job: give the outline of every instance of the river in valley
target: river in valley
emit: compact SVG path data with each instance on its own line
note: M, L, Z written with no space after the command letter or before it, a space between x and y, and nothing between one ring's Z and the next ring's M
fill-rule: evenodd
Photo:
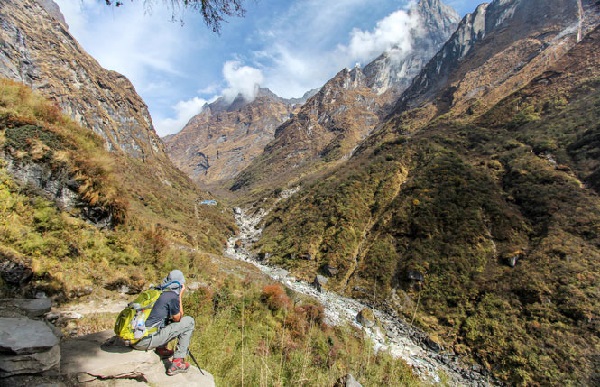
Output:
M379 322L379 326L362 326L357 319L358 312L369 306L356 300L348 298L327 290L319 291L311 284L294 278L284 269L266 265L258 261L251 248L261 235L260 222L267 213L264 209L248 209L234 208L235 218L240 230L239 234L229 239L225 253L228 257L252 263L264 273L296 292L316 298L324 307L327 325L349 324L362 330L373 342L374 351L388 351L394 356L404 359L423 380L436 384L444 380L455 386L488 386L497 384L491 382L489 378L476 371L482 368L478 364L470 367L458 364L456 356L447 353L427 339L427 335L412 327L399 316L393 316L380 310L373 309L373 313Z

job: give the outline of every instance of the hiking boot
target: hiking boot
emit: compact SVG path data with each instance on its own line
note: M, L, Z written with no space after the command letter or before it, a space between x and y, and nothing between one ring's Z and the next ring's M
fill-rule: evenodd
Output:
M167 375L171 376L179 373L183 373L187 372L190 366L190 364L186 362L185 362L183 358L175 358L177 359L173 359L173 361L171 365L167 371Z
M174 351L169 349L165 346L160 346L162 347L158 347L155 349L155 353L159 356L164 359L169 358L174 355Z

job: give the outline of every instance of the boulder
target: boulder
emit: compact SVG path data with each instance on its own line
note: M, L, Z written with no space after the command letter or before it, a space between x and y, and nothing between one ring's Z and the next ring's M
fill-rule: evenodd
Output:
M440 353L443 349L443 346L434 340L430 337L426 337L424 340L424 342L430 349L436 353Z
M45 322L26 318L0 318L0 378L18 374L41 373L58 373L60 362L60 341L53 331Z
M14 317L23 316L33 318L42 316L50 311L52 305L50 299L46 298L47 299L0 299L0 316L5 317Z
M271 253L261 252L259 252L257 256L258 260L263 261L268 261L271 257Z
M152 351L138 351L124 345L114 337L114 333L109 330L88 335L65 341L62 346L61 373L76 378L79 383L83 383L87 386L105 386L109 385L128 386L138 386L142 383L152 386L163 386L176 385L196 387L215 387L213 376L205 371L201 371L192 363L188 372L170 376L166 375L166 370L169 365L168 361L163 361Z
M327 278L321 275L316 275L314 281L313 279L312 285L320 292L322 292L323 289L322 286L327 284L328 280Z
M370 328L376 325L376 319L374 315L372 310L369 308L364 308L357 314L356 319L361 325L367 328Z
M362 385L354 378L352 374L347 374L342 377L339 378L334 385L334 387L362 387Z

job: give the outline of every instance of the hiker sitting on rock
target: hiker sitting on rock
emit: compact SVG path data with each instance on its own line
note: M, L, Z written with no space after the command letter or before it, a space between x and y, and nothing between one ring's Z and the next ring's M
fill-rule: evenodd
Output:
M143 338L132 347L139 350L147 350L156 348L156 353L163 358L173 357L172 363L167 371L168 376L183 372L187 372L190 364L185 362L185 358L188 353L188 349L195 325L194 319L189 316L184 316L182 304L182 298L185 288L184 284L185 280L182 272L178 270L173 270L168 275L161 283L161 288L164 290L154 305L151 312L146 321L146 327L157 327L160 329L154 334ZM176 338L178 339L177 345L175 351L169 350L166 345Z

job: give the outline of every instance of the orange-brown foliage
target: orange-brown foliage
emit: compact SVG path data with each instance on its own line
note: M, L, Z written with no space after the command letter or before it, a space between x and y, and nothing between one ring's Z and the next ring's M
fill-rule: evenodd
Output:
M282 310L288 310L292 304L291 300L287 295L281 284L273 284L271 285L266 285L262 290L261 301L266 304L269 309L273 311Z

